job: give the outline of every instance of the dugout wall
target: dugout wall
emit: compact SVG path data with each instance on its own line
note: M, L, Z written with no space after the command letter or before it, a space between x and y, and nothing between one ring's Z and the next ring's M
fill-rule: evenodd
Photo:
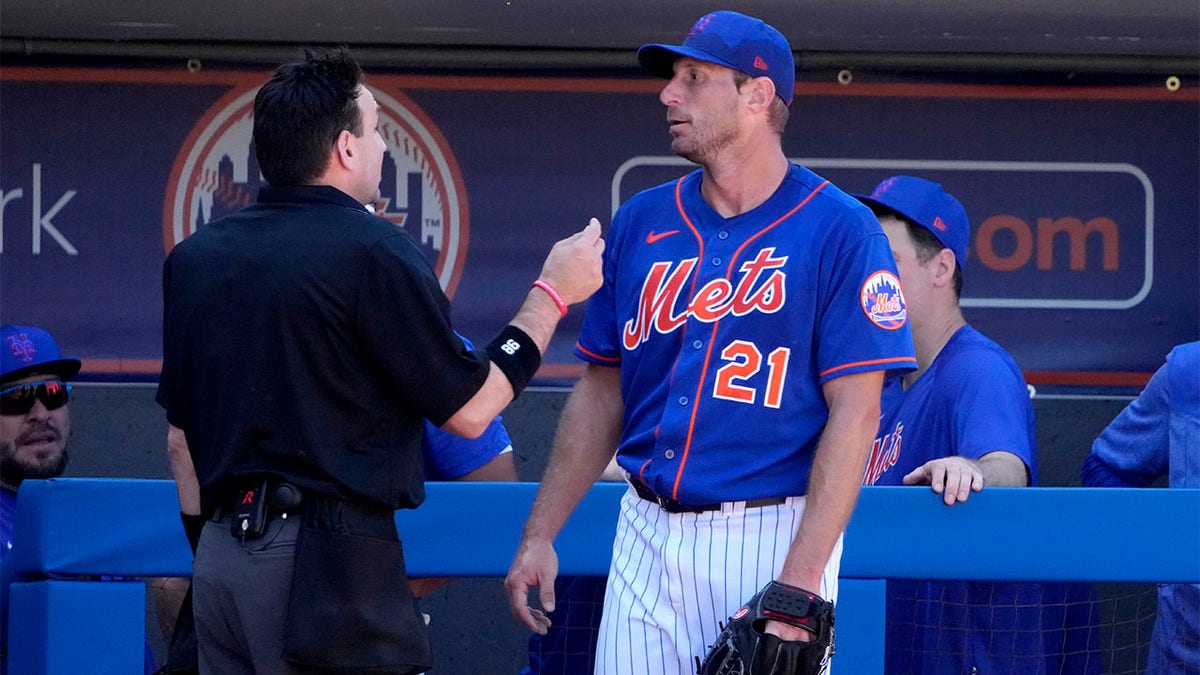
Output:
M164 479L170 477L165 452L165 419L153 401L154 385L83 383L76 387L72 405L75 431L68 477ZM526 632L511 619L499 578L465 578L432 593L423 603L434 618L431 628L435 647L449 673L468 675L486 672L497 661L516 665L524 662ZM1033 399L1038 423L1039 464L1044 486L1079 486L1078 470L1092 440L1129 400L1128 396L1084 397L1039 395ZM519 475L525 481L538 481L548 456L556 422L568 391L562 388L532 387L505 412L505 420L513 438ZM1107 658L1118 665L1111 673L1133 673L1145 657L1144 651L1155 614L1153 584L1116 582L1097 586L1108 620L1122 626L1116 639L1105 646ZM156 652L162 655L165 643L152 617L145 632ZM479 649L462 650L451 647L469 642Z
M841 575L843 590L838 612L839 668L864 675L883 672L885 578L1200 582L1200 490L994 488L955 508L946 508L935 495L921 489L866 487L847 533ZM191 556L176 521L178 504L170 481L103 479L30 480L21 490L15 544L9 564L9 667L15 674L52 675L81 672L137 672L142 665L145 588L131 577L187 574ZM536 490L534 483L433 483L423 508L396 514L410 572L415 576L483 576L503 574L511 560L523 521ZM561 574L595 574L607 571L617 502L625 487L613 484L594 486L558 538ZM459 652L480 652L485 669L470 671L443 661L441 672L516 672L521 661L505 666L497 655L470 638L457 643ZM1122 531L1121 543L1140 555L1112 556L1111 531ZM1145 520L1146 512L1179 514L1171 523Z

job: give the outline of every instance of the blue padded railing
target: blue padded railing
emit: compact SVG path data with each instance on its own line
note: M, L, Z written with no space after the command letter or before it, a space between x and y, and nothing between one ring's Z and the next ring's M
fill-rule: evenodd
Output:
M838 665L841 672L882 673L885 578L1127 582L1200 582L1200 490L1047 488L990 488L951 508L926 488L865 488L846 534L838 608ZM164 480L54 479L25 481L20 491L15 543L3 574L15 579L8 592L8 666L13 673L140 672L144 646L144 583L95 578L190 575L191 556L178 521L178 506L173 483ZM504 576L538 485L530 483L430 483L426 502L417 510L396 513L410 574L414 576ZM565 525L557 543L561 574L607 574L621 484L597 484Z

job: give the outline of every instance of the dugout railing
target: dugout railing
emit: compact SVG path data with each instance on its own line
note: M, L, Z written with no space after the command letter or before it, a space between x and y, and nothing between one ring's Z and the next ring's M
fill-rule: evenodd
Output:
M969 503L947 507L927 489L874 487L864 489L846 536L837 613L837 669L844 673L883 673L885 578L1121 582L1200 582L1200 490L1047 488L992 488L971 496ZM178 504L171 481L124 479L53 479L26 481L20 489L14 548L0 571L6 595L7 671L20 674L141 673L145 646L146 589L142 577L190 575L191 556L178 521ZM532 483L433 483L421 509L396 513L410 574L414 576L503 576L509 565L537 485ZM588 494L557 539L561 574L607 574L621 484L598 484Z

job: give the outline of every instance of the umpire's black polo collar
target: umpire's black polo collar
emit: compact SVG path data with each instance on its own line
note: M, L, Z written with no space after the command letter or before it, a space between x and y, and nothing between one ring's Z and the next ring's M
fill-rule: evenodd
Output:
M258 202L265 204L286 203L297 204L326 204L346 207L365 213L371 213L366 207L339 189L326 185L306 185L302 186L287 186L283 187L265 186L258 191Z

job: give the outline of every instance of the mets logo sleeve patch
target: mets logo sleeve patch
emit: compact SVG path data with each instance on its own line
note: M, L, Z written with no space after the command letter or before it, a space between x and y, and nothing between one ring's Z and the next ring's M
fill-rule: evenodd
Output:
M886 270L881 270L871 275L863 285L861 292L862 308L873 324L887 330L895 330L905 326L907 317L905 304L899 280L895 274Z

